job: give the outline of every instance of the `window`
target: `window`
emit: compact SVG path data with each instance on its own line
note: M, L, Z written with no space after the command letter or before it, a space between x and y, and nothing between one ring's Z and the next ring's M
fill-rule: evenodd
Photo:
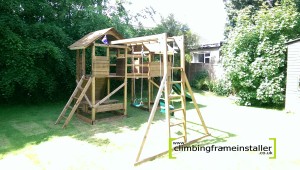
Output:
M204 63L204 54L198 54L198 62L200 63Z
M202 52L198 53L194 53L193 62L194 63L210 63L210 52Z

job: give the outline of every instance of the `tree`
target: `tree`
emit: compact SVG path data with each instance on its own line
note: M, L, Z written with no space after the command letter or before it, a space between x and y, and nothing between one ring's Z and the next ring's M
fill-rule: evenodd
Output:
M230 1L224 0L225 4L225 8L227 13L228 21L226 24L225 29L225 37L227 37L231 29L235 27L236 25L238 14L239 11L247 7L249 7L251 6L249 15L253 15L261 8L263 4L265 4L269 7L267 8L272 8L276 3L280 3L282 1L280 0L228 0Z
M238 12L236 26L231 30L226 43L223 47L224 63L225 70L235 92L240 98L240 104L247 105L283 105L285 92L286 48L285 43L289 40L294 38L300 35L300 17L295 4L291 1L287 0L280 5L276 5L270 9L268 5L264 5L253 15L253 6L249 6L243 9Z
M134 31L132 31L133 27L129 25L126 11L123 7L123 1L117 1L116 7L116 11L110 16L105 13L110 6L106 5L107 0L99 0L95 1L85 0L38 0L34 1L30 0L22 0L8 1L0 0L0 26L1 30L0 35L0 76L0 101L11 101L15 102L34 101L47 101L63 97L68 97L75 85L74 79L75 75L75 54L66 48L73 42L79 39L86 34L93 31L114 26L121 30L127 36L131 36Z

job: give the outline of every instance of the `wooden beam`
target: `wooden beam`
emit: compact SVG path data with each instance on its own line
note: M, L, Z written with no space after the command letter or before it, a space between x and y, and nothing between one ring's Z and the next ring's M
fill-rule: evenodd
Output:
M169 101L170 89L171 89L169 85L169 81L171 80L169 74L170 71L168 66L168 62L167 45L167 35L168 34L164 33L161 38L160 41L161 47L163 54L163 61L164 75L168 76L167 77L165 83L164 81L165 91L164 97L165 99L165 111L166 121L166 125L168 132L167 142L171 137L170 124L170 114L169 105L170 99Z
M82 75L79 73L82 73L78 70L81 68L77 68L81 65L79 65L80 61L79 63L80 59L80 50L76 50L76 81L80 81L79 80Z
M187 140L187 129L186 112L186 104L185 83L187 81L184 76L185 72L184 73L185 67L185 57L184 40L184 36L177 36L179 37L174 37L175 42L179 48L180 50L180 66L182 70L180 74L181 74L181 90L181 94L183 97L182 96L181 100L183 111L183 129L184 141L186 144Z
M95 46L100 47L114 48L125 48L123 49L128 48L130 48L128 46L120 45L109 45L103 44L95 43Z
M95 78L94 71L92 70L93 75L92 76L92 85L91 94L92 102L91 100L92 108L92 116L91 114L92 121L95 121L96 114L95 109ZM91 53L92 57L91 56L92 64L92 68L93 70L94 68L94 60L96 59L95 56L95 47L93 44L92 49L92 55Z
M71 50L78 50L87 48L83 46L80 46L76 47L68 48Z
M140 43L144 42L157 41L161 36L161 34L157 34L157 35L146 36L142 37L138 37L134 38L126 39L111 41L111 44L115 45L116 44L129 44Z
M124 86L125 86L126 83L125 82L122 84L108 95L102 99L96 104L95 103L94 107L97 107L108 99L110 98L108 97L110 97L114 94Z
M127 65L127 61L128 63L127 58L128 52L128 48L126 48L125 51L125 68L124 73L125 71L124 76L125 74L124 81L124 85L125 83L124 90L124 115L127 115L127 80L128 82L127 77L127 68L128 70Z
M86 50L84 49L82 49L82 69L81 67L82 71L82 75L85 75L86 73Z
M159 88L159 84L158 86L153 80L149 80L150 82L158 88Z
M197 104L192 90L186 75L184 71L181 71L185 74L183 74L185 81L187 87L191 97L196 110L199 117L202 125L205 131L205 135L206 134L208 135L209 133L207 129L207 127L204 121L203 117Z
M136 162L139 162L140 157L146 140L149 132L150 128L151 125L156 112L157 107L160 99L160 97L164 88L164 85L166 81L167 75L165 75L162 80L161 86L160 86L153 106L147 123L147 127L145 131L144 136L143 136L141 144L136 158Z

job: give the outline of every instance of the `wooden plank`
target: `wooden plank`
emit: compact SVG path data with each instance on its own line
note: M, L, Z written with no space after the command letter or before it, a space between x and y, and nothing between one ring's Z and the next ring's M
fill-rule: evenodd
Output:
M128 53L127 58L142 58L141 54L129 54ZM118 58L125 58L125 54L120 54L119 56L118 54ZM143 58L148 58L148 56L144 56Z
M91 91L91 95L92 101L91 99L92 109L92 115L91 117L92 121L95 121L95 118L96 114L94 104L95 106L95 74L96 74L93 70L92 72L92 84ZM92 68L94 68L94 64L93 61L95 61L95 47L93 44L92 49Z
M158 86L153 80L149 79L149 83L150 82L158 88L159 88L159 84Z
M86 50L84 49L82 49L82 59L81 63L82 61L81 67L82 71L82 75L85 75L86 73Z
M185 79L186 87L187 87L191 97L196 110L199 118L200 118L201 123L205 131L205 135L206 134L208 135L209 133L207 129L207 127L205 123L199 108L198 106L195 98L193 92L189 83L186 75L184 71L181 71L185 74L183 74L184 77L183 78Z
M139 43L152 41L156 42L161 36L161 34L156 34L158 35L152 35L148 36L138 37L134 38L126 39L111 41L111 44L115 45L116 44L128 44Z
M136 162L139 162L140 157L146 140L150 129L150 127L152 123L153 119L155 115L156 110L160 99L160 97L164 88L164 84L166 81L167 75L165 75L162 80L161 82L161 86L160 86L155 100L151 111L150 114L147 124L147 128L146 129L143 137L142 140L138 153L136 158Z
M93 123L92 119L90 119L80 114L75 114L77 115L75 116L83 121L88 123L91 124Z
M126 48L125 51L125 72L124 70L125 74L124 83L125 84L124 89L124 115L127 115L127 71L128 73L127 68L128 70L127 66L127 62L128 48Z
M96 108L96 112L103 112L117 110L123 110L124 108L124 104L122 103L119 103L115 104L111 104L101 105L97 107Z
M125 82L122 84L108 95L102 99L95 105L93 106L96 107L97 107L105 101L119 90L124 86L126 86L124 85L128 83L126 82Z
M123 49L128 48L130 48L128 46L120 45L114 45L108 44L110 45L103 44L95 43L95 46L99 47L103 47L114 48L125 48Z

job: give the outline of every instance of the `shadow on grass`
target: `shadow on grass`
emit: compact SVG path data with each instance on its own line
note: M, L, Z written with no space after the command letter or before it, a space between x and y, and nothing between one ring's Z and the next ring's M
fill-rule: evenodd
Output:
M227 142L228 139L232 138L237 136L237 135L230 132L225 131L211 127L207 127L208 133L211 135L207 137L192 144L193 145L197 145L202 146L211 145L213 144ZM192 133L196 134L198 138L199 137L207 135L204 132L204 128L201 124L189 121L187 121L187 131L188 135ZM175 118L178 120L181 120L177 118Z
M69 136L76 139L100 146L109 144L110 143L109 139L102 138L98 139L93 138L96 133L106 133L110 132L115 134L122 133L124 128L134 130L138 130L142 125L148 121L149 116L149 112L136 108L132 107L128 105L128 116L116 120L97 122L94 126L84 122L75 117L74 115L66 129L62 129L63 121L62 121L57 125L54 124L65 104L65 102L61 102L57 103L52 103L36 105L35 106L21 105L16 106L12 105L0 106L0 146L0 160L3 154L24 148L27 145L35 145L43 142L55 137ZM159 114L159 109L155 116L154 121L160 120L165 118L163 115Z
M181 105L181 101L178 100L170 102L170 104L174 106L175 110L176 108L180 108L182 107ZM196 109L195 108L194 103L191 101L187 101L186 104L186 110ZM199 104L196 105L201 109L202 108L208 107L206 106L208 105Z

